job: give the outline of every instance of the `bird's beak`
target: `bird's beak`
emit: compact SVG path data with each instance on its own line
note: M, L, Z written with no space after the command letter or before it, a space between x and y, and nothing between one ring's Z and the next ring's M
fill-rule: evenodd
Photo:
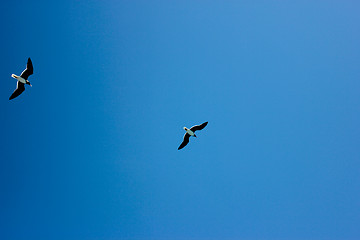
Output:
M32 87L31 83L30 86L31 87Z

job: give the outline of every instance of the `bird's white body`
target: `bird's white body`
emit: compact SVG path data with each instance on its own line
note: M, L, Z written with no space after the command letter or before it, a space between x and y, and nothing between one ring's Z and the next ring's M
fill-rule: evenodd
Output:
M186 130L186 132L192 136L196 135L194 133L194 132L189 129L185 127L184 126L184 130Z
M27 81L23 78L14 74L11 75L11 76L16 79L20 82L25 84L26 82Z

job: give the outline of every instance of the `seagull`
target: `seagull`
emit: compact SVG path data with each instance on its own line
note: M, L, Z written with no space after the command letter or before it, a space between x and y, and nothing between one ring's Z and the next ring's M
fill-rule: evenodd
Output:
M189 129L185 127L184 128L184 129L186 132L184 136L183 142L181 144L178 148L178 150L179 150L186 146L189 142L190 135L191 136L198 137L195 135L195 131L200 130L202 130L208 123L209 122L205 122L199 125L196 125L192 127Z
M25 89L25 85L23 84L27 84L31 86L32 86L28 80L27 80L29 76L33 74L33 66L30 58L28 58L27 65L26 69L22 72L20 76L18 76L14 74L10 75L14 78L17 79L17 87L10 97L9 100L13 99L20 95Z

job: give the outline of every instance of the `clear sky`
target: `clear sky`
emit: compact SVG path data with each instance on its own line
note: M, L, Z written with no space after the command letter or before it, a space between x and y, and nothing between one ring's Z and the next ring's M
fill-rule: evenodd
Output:
M0 146L0 239L56 239L76 240L113 239L207 240L308 239L351 240L360 239L360 93L360 5L358 1L301 0L297 1L100 1L87 0L70 1L3 1L0 12L1 31ZM26 86L25 92L13 101L7 100L16 87L16 80L11 78L12 73L20 75L29 56L33 61L34 73L29 79L33 87ZM185 133L183 129L206 121L210 122L183 150L177 150Z

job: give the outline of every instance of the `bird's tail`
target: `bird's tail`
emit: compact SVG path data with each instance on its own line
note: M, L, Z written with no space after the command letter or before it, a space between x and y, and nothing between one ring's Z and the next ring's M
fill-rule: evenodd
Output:
M14 74L13 74L10 76L16 79L19 77Z

